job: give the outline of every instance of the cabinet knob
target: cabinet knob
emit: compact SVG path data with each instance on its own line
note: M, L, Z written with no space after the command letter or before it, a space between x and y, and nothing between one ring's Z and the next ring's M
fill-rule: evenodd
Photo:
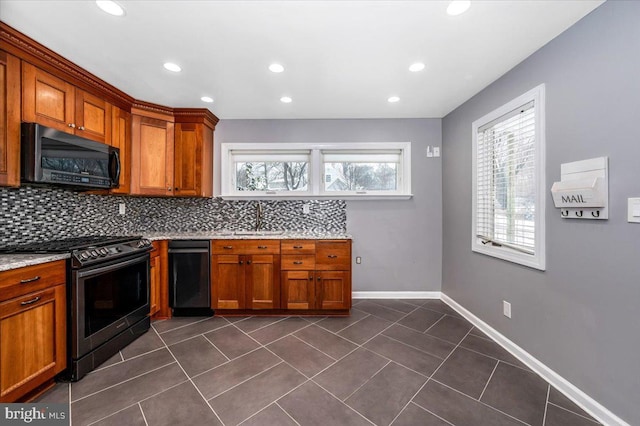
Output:
M247 263L249 265L253 262L250 260L248 260Z
M226 250L233 249L233 246L223 246L223 249L228 249Z
M244 264L244 261L240 260L239 263L240 265Z
M76 126L74 123L70 123L69 122L68 127L73 128L77 127Z
M302 246L297 245L292 247L295 249L301 249L304 247Z
M328 255L328 258L336 258L339 256L335 255Z
M86 129L85 128L84 126L79 126L78 129L82 131Z
M170 187L167 188L168 191L172 191L172 188Z
M313 279L313 275L310 275L308 279L310 280L308 281L312 281Z
M301 261L294 261L293 264L296 265L300 265L304 263Z
M257 249L267 249L268 247L263 245L261 245L257 247L259 248Z

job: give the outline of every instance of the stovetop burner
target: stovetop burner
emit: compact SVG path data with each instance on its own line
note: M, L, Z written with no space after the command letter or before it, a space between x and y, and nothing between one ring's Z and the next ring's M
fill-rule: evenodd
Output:
M11 253L62 253L71 252L75 250L81 250L133 241L140 240L141 236L85 236L73 238L21 244L9 245L0 248L0 253L10 254Z

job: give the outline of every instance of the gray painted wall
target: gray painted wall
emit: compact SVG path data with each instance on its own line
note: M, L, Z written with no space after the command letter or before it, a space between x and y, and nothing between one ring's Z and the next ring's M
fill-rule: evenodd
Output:
M443 292L455 300L630 424L640 424L640 372L638 360L640 356L640 225L626 222L627 197L640 197L640 129L640 2L609 1L443 119L443 191L444 233ZM561 163L603 156L609 156L610 184L610 219L606 221L562 220L548 192L546 217L547 231L547 271L541 272L471 252L471 122L541 83L546 84L547 187L559 179ZM508 319L502 315L502 300L512 302L513 318Z
M442 222L441 163L440 158L426 158L426 146L441 146L441 119L374 119L370 120L221 120L215 130L215 167L219 170L220 143L252 142L256 143L273 142L291 143L296 142L318 143L323 142L412 142L412 189L415 197L406 201L347 201L347 231L353 235L353 256L362 256L362 265L353 264L353 291L440 291L442 258ZM216 190L219 194L219 181Z

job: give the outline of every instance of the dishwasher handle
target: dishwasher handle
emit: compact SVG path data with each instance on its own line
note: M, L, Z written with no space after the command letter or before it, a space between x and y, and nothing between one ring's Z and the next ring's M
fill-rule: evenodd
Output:
M209 253L209 250L205 248L178 248L180 249L169 248L167 253Z

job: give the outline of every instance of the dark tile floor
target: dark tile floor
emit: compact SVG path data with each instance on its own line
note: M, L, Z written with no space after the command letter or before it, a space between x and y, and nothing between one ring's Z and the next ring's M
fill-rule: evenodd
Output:
M357 300L349 318L250 317L177 318L155 322L150 331L76 384L58 384L38 402L70 402L73 425L292 425L436 425L473 426L524 425L547 426L598 425L595 420L439 300Z

